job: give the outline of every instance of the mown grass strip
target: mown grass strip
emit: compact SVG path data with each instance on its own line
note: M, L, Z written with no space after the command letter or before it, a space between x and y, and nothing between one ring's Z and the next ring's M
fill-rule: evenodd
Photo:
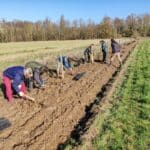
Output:
M133 150L131 149L140 150L148 150L150 147L150 45L149 41L140 44L137 48L136 58L129 67L124 81L117 91L113 98L113 106L110 111L109 115L105 118L103 124L102 122L101 130L100 134L93 140L93 149L112 150L117 150L126 149Z

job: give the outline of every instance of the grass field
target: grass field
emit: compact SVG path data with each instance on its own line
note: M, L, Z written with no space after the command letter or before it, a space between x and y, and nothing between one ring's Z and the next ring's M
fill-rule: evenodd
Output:
M98 149L107 150L126 150L124 149L133 150L148 150L150 147L150 64L150 43L148 40L147 42L143 42L135 49L134 58L131 63L126 74L123 82L121 86L117 90L113 98L113 108L109 111L109 115L105 118L102 124L97 124L98 129L99 127L100 133L93 141L92 147L96 150Z
M58 54L70 54L77 55L82 52L83 52L84 49L92 43L95 44L95 48L98 49L99 49L99 41L98 39L96 40L80 40L60 41L49 41L29 42L25 42L5 43L1 43L0 46L0 62L1 60L0 67L0 71L9 66L18 65L24 65L25 62L32 60L43 61L43 62L46 60L54 60ZM130 39L123 39L118 41L121 42L119 43L130 41Z
M51 57L55 57L56 55L63 54L71 52L77 53L78 51L85 50L83 49L89 45L89 44L94 43L94 44L98 43L99 40L76 40L72 41L50 41L32 42L27 42L9 43L4 43L0 44L0 61L1 59L0 67L0 71L4 69L6 67L14 65L21 65L25 63L26 61L33 60L43 61L46 59L50 59Z

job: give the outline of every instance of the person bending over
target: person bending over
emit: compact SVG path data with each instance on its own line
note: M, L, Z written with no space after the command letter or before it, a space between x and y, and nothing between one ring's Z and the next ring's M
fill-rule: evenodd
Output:
M27 68L27 69L22 66L16 66L8 68L7 69L3 71L3 82L5 87L5 91L4 91L7 98L9 102L12 102L13 100L13 94L18 94L20 97L27 98L29 97L24 93L26 92L25 79L30 78L33 76L33 73L31 68Z

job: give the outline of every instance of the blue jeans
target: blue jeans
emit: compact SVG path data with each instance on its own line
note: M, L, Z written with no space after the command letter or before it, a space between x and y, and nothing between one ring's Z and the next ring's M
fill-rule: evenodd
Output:
M61 62L63 65L65 69L69 69L72 68L71 63L69 62L67 57L66 56L62 56L58 58L59 62Z

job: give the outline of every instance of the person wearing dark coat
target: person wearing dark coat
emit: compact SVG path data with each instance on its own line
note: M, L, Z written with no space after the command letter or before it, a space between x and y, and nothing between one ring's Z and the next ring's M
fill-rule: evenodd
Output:
M111 42L112 54L110 62L110 66L114 60L114 59L116 56L119 61L120 63L120 67L122 64L122 60L120 56L121 46L118 44L120 43L118 43L113 39L111 39Z

